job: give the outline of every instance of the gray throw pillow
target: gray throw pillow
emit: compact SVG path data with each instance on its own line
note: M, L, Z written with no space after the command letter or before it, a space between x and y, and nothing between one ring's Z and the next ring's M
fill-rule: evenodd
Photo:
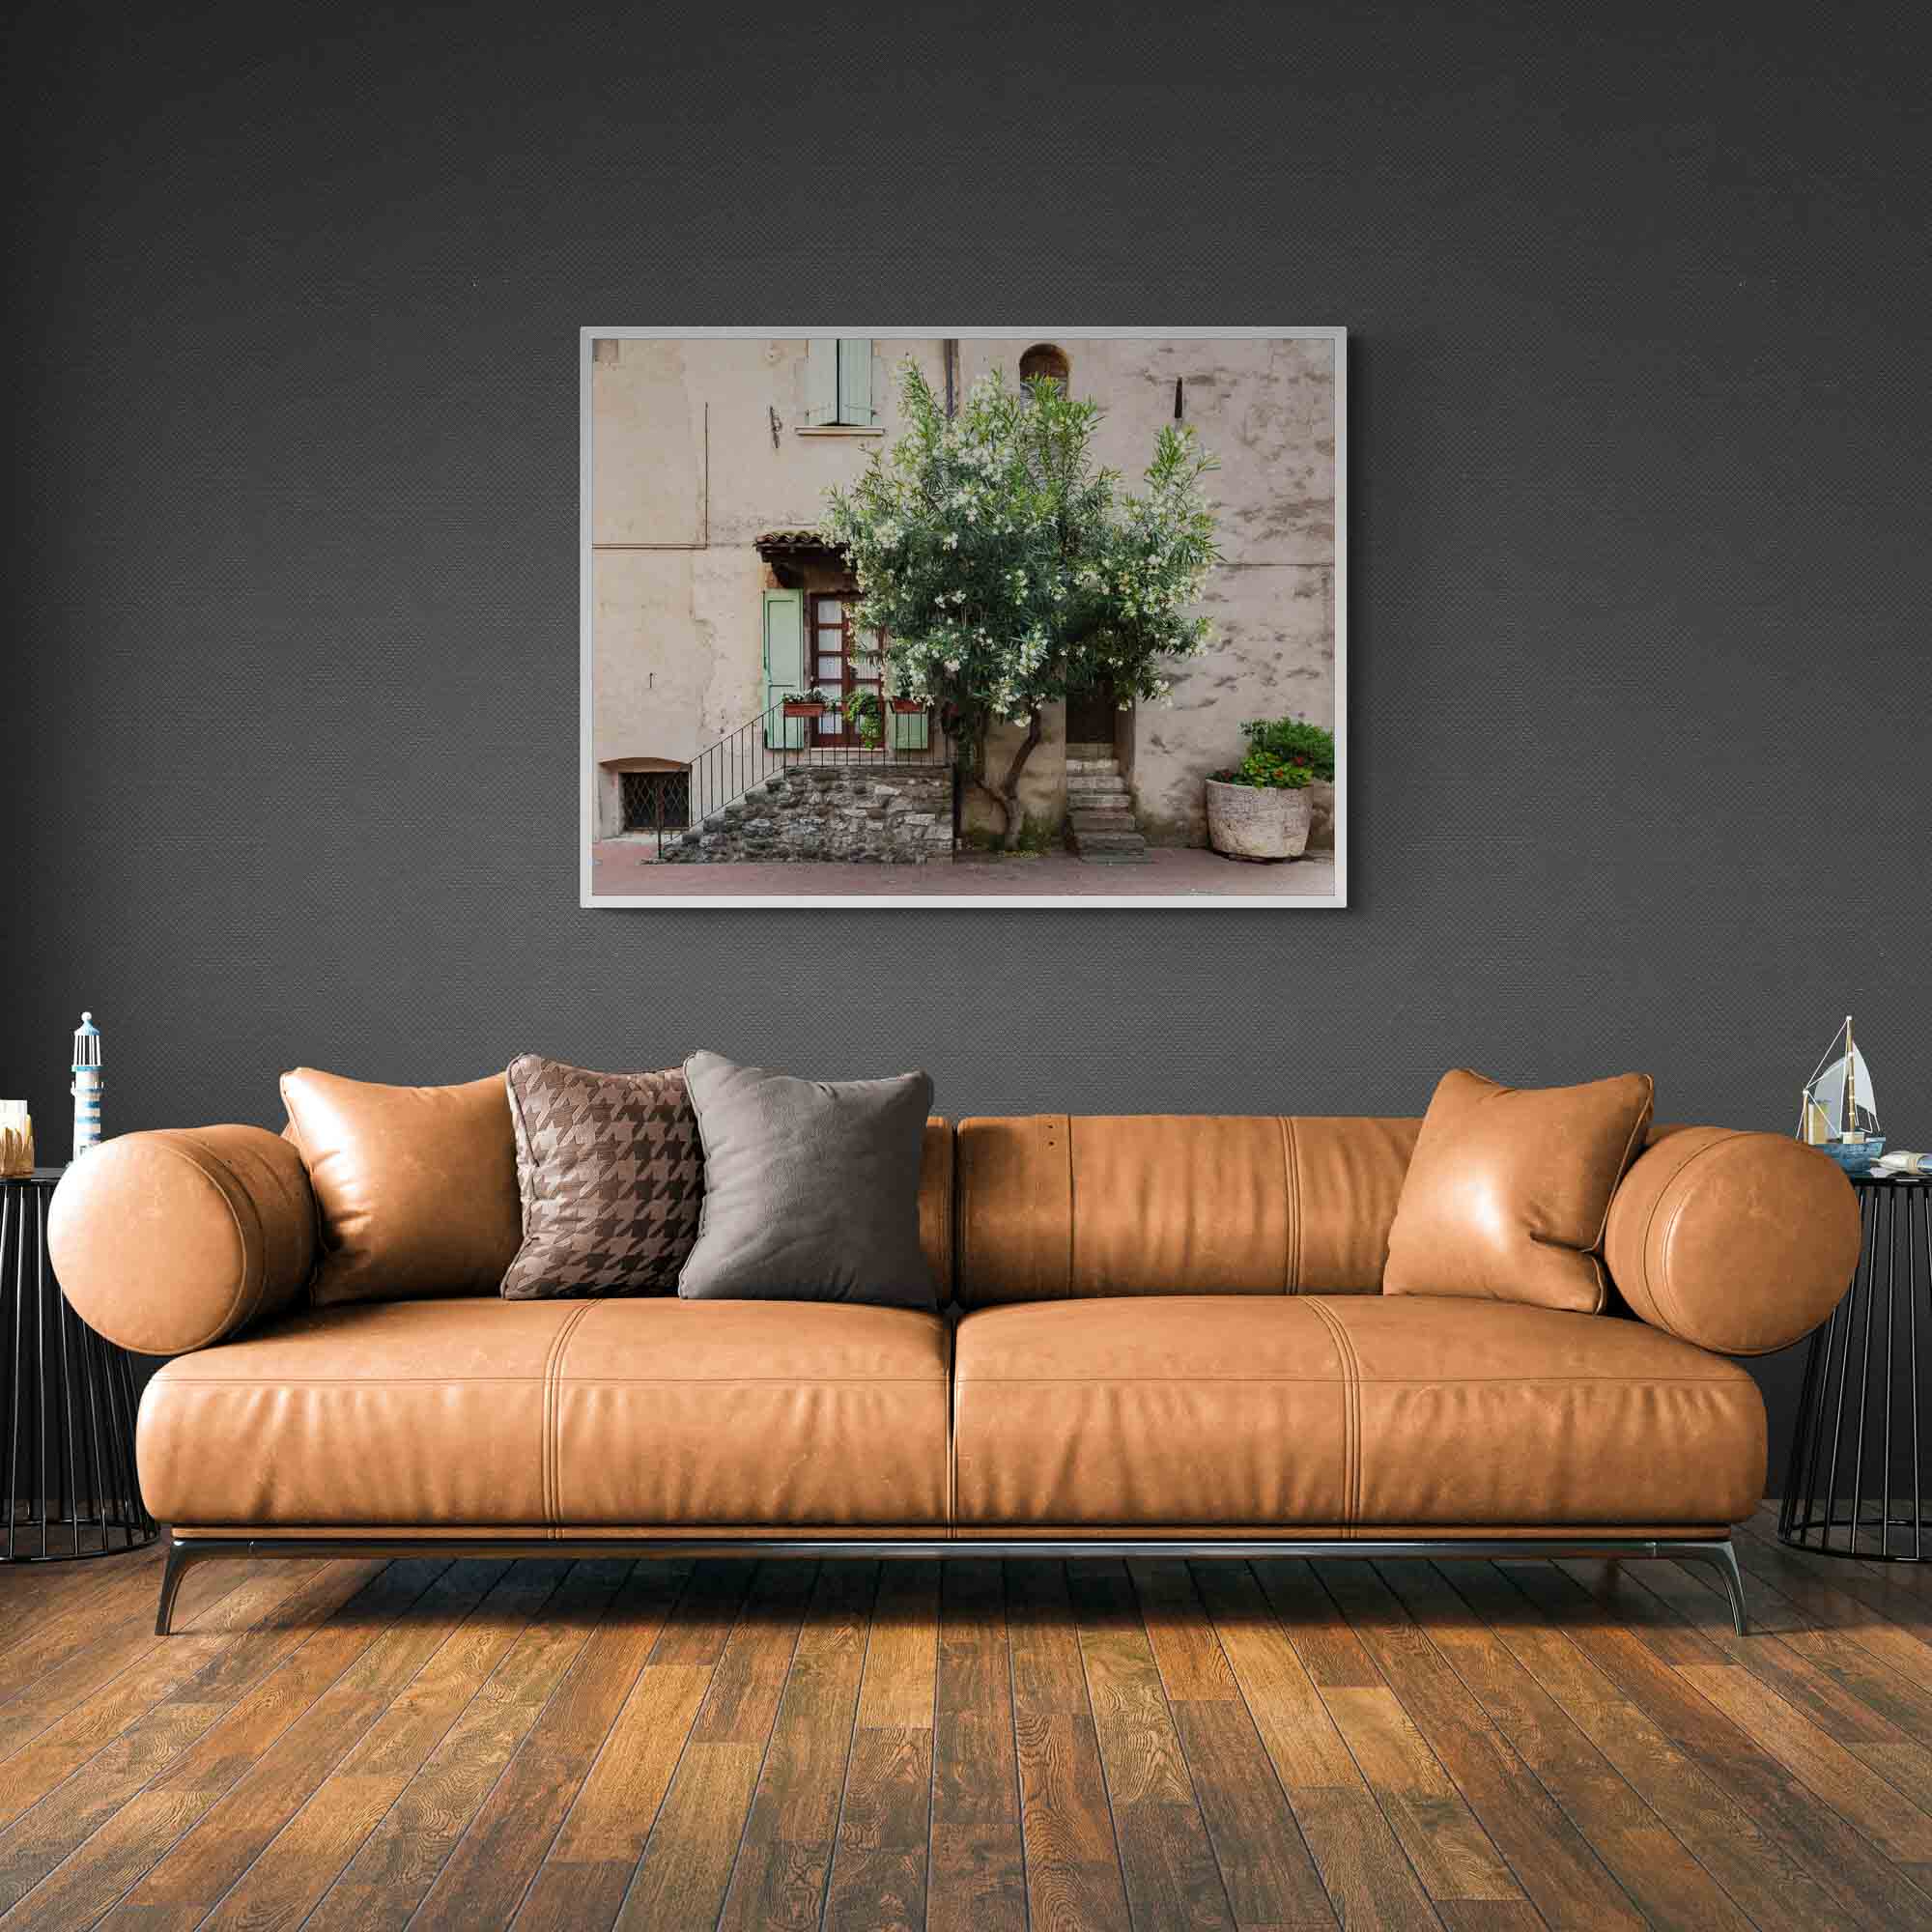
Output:
M937 1290L921 1246L918 1204L923 1130L934 1090L925 1072L864 1081L819 1082L735 1064L714 1053L698 1052L683 1064L704 1152L704 1187L697 1240L679 1276L678 1293L688 1298L827 1300L934 1309Z

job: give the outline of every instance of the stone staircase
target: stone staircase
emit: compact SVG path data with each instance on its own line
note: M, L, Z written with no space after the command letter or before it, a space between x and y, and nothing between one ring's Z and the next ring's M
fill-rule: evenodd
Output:
M1106 747L1069 746L1065 765L1067 794L1066 847L1087 863L1101 865L1150 864L1147 842L1133 816L1128 785L1117 759Z

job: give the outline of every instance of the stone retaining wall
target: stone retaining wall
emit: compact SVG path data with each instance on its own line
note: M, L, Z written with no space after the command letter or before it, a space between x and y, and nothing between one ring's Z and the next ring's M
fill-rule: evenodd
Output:
M940 764L800 764L759 785L689 831L664 853L664 863L697 864L753 862L914 864L952 862L952 769Z

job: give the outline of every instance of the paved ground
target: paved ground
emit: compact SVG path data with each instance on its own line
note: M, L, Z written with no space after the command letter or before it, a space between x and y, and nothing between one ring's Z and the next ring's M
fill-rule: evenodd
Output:
M593 894L603 895L695 897L787 895L899 898L948 896L982 898L1119 896L1328 897L1336 889L1332 853L1274 865L1234 861L1205 850L1156 850L1145 866L1094 866L1062 852L1006 860L962 856L950 866L899 867L833 864L659 866L647 844L618 839L593 845Z

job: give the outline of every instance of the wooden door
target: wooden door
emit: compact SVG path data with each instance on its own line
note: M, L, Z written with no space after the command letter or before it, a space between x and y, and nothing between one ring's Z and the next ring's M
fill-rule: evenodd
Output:
M1111 752L1115 739L1118 717L1117 694L1110 682L1068 695L1066 701L1065 738L1068 745L1104 745Z

